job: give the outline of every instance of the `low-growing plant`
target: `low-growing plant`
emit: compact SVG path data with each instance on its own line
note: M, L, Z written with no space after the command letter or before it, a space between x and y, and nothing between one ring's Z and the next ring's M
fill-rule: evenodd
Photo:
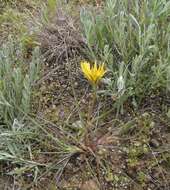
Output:
M47 2L45 3L43 3L42 10L42 24L47 24L49 21L50 20L54 17L57 9L58 0L47 0Z
M168 89L169 83L169 45L170 38L169 37L170 26L169 22L170 2L165 0L158 1L156 0L136 1L124 0L126 1L111 0L107 0L103 8L99 9L96 11L91 8L81 10L80 16L84 31L84 35L86 39L88 47L88 55L92 58L101 60L108 64L108 69L110 72L110 78L104 81L108 84L105 93L117 97L118 106L119 110L128 97L132 97L134 105L137 105L138 101L146 96L151 94L158 89L159 91Z
M22 119L24 114L22 113L28 114L31 109L31 103L32 87L38 76L40 61L39 52L38 48L35 49L32 56L32 59L28 61L24 57L26 53L21 45L11 40L6 44L2 45L0 52L0 105L1 103L0 109L0 113L2 122L8 125L12 125L13 121L16 119Z

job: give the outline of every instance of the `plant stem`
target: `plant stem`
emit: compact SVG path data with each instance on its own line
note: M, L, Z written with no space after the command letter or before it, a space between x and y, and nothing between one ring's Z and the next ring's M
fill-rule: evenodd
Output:
M91 120L92 122L92 116L93 110L95 106L95 104L97 100L97 85L95 84L91 86L93 87L92 101L89 102L89 107L87 119L85 134L85 142L87 142L88 144L89 140L89 135L91 131L91 127L92 125Z

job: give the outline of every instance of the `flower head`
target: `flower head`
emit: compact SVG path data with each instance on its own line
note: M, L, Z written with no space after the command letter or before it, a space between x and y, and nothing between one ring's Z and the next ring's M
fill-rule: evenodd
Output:
M104 69L104 64L102 64L97 66L97 65L96 61L92 67L91 67L89 62L85 61L82 61L81 64L81 69L85 77L94 85L96 85L99 81L104 75L106 72L105 67Z

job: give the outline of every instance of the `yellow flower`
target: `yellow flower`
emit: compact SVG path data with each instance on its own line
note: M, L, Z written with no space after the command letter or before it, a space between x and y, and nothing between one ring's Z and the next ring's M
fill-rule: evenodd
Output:
M94 85L96 85L99 81L104 75L106 72L105 67L104 69L104 64L102 64L98 66L97 65L96 61L92 67L90 67L90 63L86 61L82 61L81 64L81 69L85 77Z

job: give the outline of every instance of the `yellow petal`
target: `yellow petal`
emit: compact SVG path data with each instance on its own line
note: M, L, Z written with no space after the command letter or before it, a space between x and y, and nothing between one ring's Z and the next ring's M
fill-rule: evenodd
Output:
M82 62L81 63L81 68L84 75L88 80L91 80L91 76L90 63L85 61L84 61Z
M106 71L104 68L104 63L98 66L96 61L92 67L90 67L90 63L85 61L82 61L81 64L81 68L84 75L88 80L94 84L97 84L100 79L102 78Z

